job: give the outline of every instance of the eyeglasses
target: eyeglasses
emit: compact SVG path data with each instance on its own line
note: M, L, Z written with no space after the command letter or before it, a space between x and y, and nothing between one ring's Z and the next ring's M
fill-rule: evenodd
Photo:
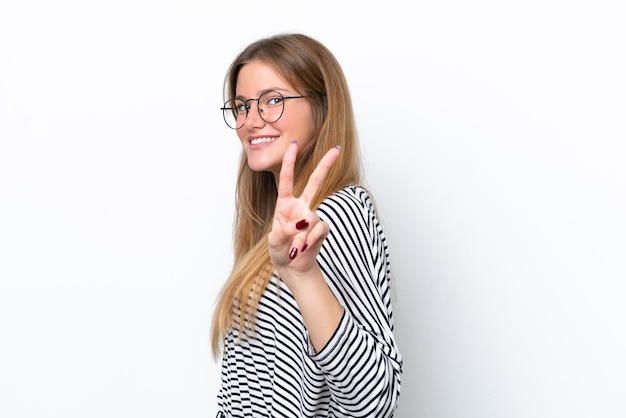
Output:
M284 96L280 93L276 91L269 91L264 93L257 99L246 99L248 100L236 99L227 101L221 109L223 113L224 120L229 127L233 129L238 129L243 126L247 117L251 107L249 101L257 101L257 109L260 117L267 123L274 123L280 119L284 111L284 104L285 100L303 98L307 96Z

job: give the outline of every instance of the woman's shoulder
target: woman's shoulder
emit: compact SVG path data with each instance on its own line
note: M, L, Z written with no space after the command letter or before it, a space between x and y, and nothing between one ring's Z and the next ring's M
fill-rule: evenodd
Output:
M374 211L373 199L369 191L364 186L357 184L349 184L333 193L324 199L320 205L320 209L339 206L345 209L350 208L355 211L366 211L364 212Z

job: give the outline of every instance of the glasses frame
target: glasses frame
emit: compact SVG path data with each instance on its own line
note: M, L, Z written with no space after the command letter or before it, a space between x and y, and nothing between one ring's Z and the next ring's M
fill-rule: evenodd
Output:
M225 122L228 127L235 130L239 129L244 126L245 122L247 118L251 107L249 102L253 101L257 101L257 111L261 119L267 123L274 123L278 121L282 116L284 112L285 108L284 104L284 100L293 99L303 98L307 97L306 95L292 96L285 96L281 93L275 90L271 90L263 93L257 98L251 98L246 100L242 100L245 106L246 115L242 122L240 126L234 127L229 124L227 118L226 111L234 112L237 109L233 107L227 107L227 103L235 101L233 100L229 100L224 103L223 107L219 108L222 112L223 116ZM279 95L283 100L281 112L275 120L271 121L266 120L263 116L260 109L259 104L260 98L269 93L275 93ZM235 120L235 124L236 126L237 117Z

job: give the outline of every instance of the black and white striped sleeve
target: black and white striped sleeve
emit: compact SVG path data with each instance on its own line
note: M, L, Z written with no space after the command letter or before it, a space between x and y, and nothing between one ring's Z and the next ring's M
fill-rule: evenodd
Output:
M330 225L330 232L321 249L317 259L326 281L344 308L344 314L332 338L322 350L316 353L310 348L309 354L322 370L331 392L332 409L351 417L391 417L396 409L400 392L402 360L393 335L393 319L391 295L391 273L387 243L373 204L366 190L359 186L349 186L332 195L321 204L317 211L319 217Z

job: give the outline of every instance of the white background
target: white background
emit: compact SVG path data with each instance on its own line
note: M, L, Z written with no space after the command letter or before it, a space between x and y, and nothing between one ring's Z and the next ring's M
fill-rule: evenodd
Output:
M324 42L343 64L352 91L369 185L377 200L391 247L395 277L397 337L406 362L398 418L626 417L626 292L625 43L624 15L616 1L431 1L427 2L253 1L14 1L0 4L0 417L214 417L220 367L210 358L208 332L214 299L230 268L233 195L239 144L220 116L223 77L230 61L249 41L281 31L302 31Z

